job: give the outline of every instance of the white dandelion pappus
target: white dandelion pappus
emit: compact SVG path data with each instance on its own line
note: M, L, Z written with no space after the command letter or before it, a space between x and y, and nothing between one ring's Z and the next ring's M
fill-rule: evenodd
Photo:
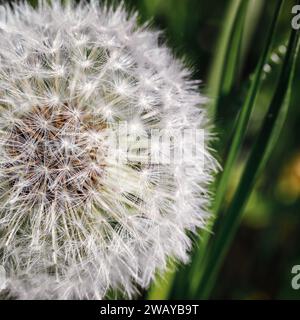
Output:
M137 291L136 287L147 287L157 271L165 271L169 257L187 263L191 242L186 233L204 227L208 215L209 194L207 189L217 165L208 148L204 151L205 167L200 169L199 158L190 159L189 164L150 164L144 156L138 156L135 149L147 148L147 133L135 144L135 148L124 151L109 141L109 132L114 132L118 122L125 122L146 133L153 129L177 130L207 128L208 122L204 105L206 99L198 93L198 82L191 80L191 73L181 61L176 60L165 46L159 44L159 32L151 31L148 26L137 27L136 14L128 14L122 5L114 9L96 4L62 4L58 1L40 1L36 9L25 3L0 7L0 248L0 263L6 270L6 286L10 297L21 299L103 299L110 290L119 290L131 298ZM132 152L132 162L116 161L115 154ZM209 134L204 140L208 146Z

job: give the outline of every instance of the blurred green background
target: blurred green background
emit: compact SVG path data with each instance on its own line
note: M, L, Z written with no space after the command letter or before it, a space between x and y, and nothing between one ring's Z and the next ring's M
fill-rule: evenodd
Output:
M290 105L286 121L267 165L260 175L243 215L241 224L223 264L211 297L217 299L277 299L300 298L300 291L293 290L291 286L291 270L293 265L300 264L300 104L300 92L298 85L300 78L300 66L298 61ZM140 24L150 19L152 27L165 30L165 40L178 57L183 57L195 70L194 77L203 81L201 91L214 99L209 89L209 81L212 77L214 59L219 55L217 44L225 26L224 21L230 0L125 0L126 6L139 12ZM218 151L221 165L226 157L227 147L230 143L232 128L244 100L251 76L260 57L265 40L265 31L270 24L274 10L275 0L251 0L246 15L246 23L242 39L242 44L239 57L236 62L237 67L232 88L226 97L217 97L222 99L221 107L216 112L215 127L219 140L215 147ZM295 1L286 0L281 14L271 56L264 69L264 80L248 128L245 140L228 187L226 198L228 202L239 179L240 174L271 97L273 95L284 55L287 36L291 28L291 9ZM168 284L167 279L152 290L152 297L158 297ZM141 297L147 297L147 291ZM193 282L188 277L186 281ZM119 1L106 1L115 3ZM183 291L181 297L185 296Z

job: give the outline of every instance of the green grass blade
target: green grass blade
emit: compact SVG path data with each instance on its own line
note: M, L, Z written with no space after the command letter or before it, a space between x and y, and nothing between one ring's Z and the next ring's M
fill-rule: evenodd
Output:
M171 266L169 271L165 272L165 273L162 278L159 278L156 282L152 284L147 294L147 300L165 300L168 298L171 289L175 274L174 268Z
M223 31L217 46L212 69L210 73L211 75L209 82L210 94L213 98L213 101L210 107L211 116L215 116L219 102L225 90L229 90L232 84L236 71L235 69L237 65L232 63L234 59L229 59L229 57L233 56L237 59L240 48L238 41L241 32L236 33L235 28L239 20L241 12L241 6L243 9L248 2L248 0L231 0L228 9L225 20L224 19Z
M215 237L210 248L210 254L206 263L201 284L197 292L197 296L201 298L208 298L212 290L219 270L225 255L233 238L241 217L241 214L246 204L256 180L264 165L266 160L266 155L270 154L270 145L273 135L278 133L275 127L281 114L282 109L287 100L294 74L296 61L299 49L299 34L295 29L291 33L287 52L275 93L272 100L255 144L251 153L239 185L231 204L228 209L224 219L219 219Z
M225 64L224 72L222 73L220 91L220 96L227 96L231 92L236 80L237 75L239 71L240 61L241 58L242 42L245 20L246 15L249 2L248 0L244 0L241 4L239 8L237 16L235 18L232 30L228 49L225 56L226 57Z
M276 24L277 24L282 6L282 0L279 0L276 7L274 17L270 27L270 31L266 40L266 45L262 53L261 57L257 66L255 74L253 79L251 83L250 89L240 113L232 143L229 152L224 169L223 173L220 180L217 191L213 210L215 213L219 212L222 203L225 196L229 178L235 161L239 152L240 148L245 136L246 131L249 121L251 113L255 104L258 93L261 85L264 66L268 60L269 55L271 51L274 38L275 34Z
M271 23L267 38L266 43L259 61L244 104L238 118L236 129L226 162L217 189L213 209L214 217L217 217L224 199L227 190L228 182L242 143L244 139L250 116L254 106L259 90L261 86L263 70L264 66L268 60L269 55L271 51L275 33L276 26L278 22L280 13L282 6L282 0L278 1L275 9L273 21ZM201 271L199 271L199 267L201 264L205 254L205 250L211 234L210 233L206 233L199 243L199 248L193 264L193 277L194 281L191 285L190 292L192 297L201 279ZM209 228L211 229L215 220L211 220Z

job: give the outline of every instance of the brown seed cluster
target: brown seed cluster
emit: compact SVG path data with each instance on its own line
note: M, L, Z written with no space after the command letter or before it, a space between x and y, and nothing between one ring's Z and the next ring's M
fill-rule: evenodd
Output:
M16 121L5 141L6 162L4 166L7 180L11 188L18 192L20 201L36 203L40 200L47 203L65 207L82 205L89 198L91 193L101 188L101 180L103 176L105 151L99 134L105 129L105 123L83 108L78 109L68 104L64 104L57 107L37 106L25 114Z

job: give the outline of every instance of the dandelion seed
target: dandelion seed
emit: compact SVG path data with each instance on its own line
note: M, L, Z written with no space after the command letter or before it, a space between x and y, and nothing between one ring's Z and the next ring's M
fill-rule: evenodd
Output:
M209 214L207 208L209 201L208 185L218 165L208 150L203 151L205 158L205 171L199 163L202 157L190 158L187 166L183 163L179 165L149 163L149 132L153 129L166 129L170 132L196 128L204 129L208 126L203 97L199 94L198 83L191 80L191 72L164 46L159 44L158 33L137 25L136 14L128 14L122 6L112 9L95 2L63 5L58 1L41 1L35 9L26 3L2 6L0 17L0 215L0 256L1 274L6 273L6 288L12 296L21 299L103 299L109 290L120 290L129 297L137 293L136 286L147 287L157 271L164 271L169 257L184 262L188 262L188 251L192 245L186 232L204 227ZM128 136L116 129L119 122L131 124L130 134L142 134L139 139L129 138L132 149L111 143L115 134L120 142ZM155 153L167 153L166 146L157 144ZM127 155L132 161L117 161L115 157ZM135 153L142 148L145 154ZM207 133L205 143L210 139Z

